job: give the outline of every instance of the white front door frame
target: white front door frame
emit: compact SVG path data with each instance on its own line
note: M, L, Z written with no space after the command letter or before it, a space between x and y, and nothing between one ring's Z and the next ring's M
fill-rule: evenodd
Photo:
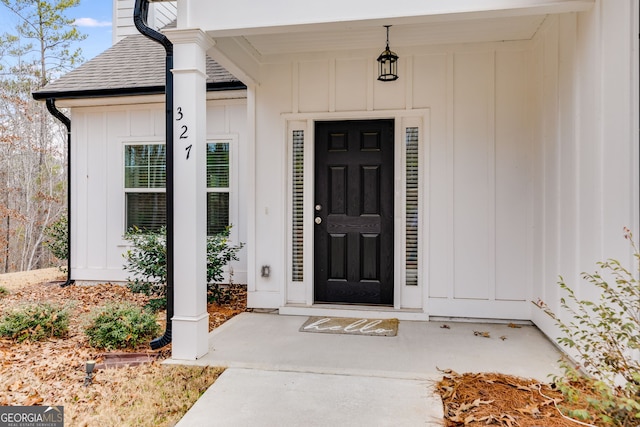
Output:
M425 297L428 293L428 276L425 272L428 248L428 238L427 193L429 172L427 154L429 150L429 129L430 109L417 109L415 110L394 110L327 113L299 113L282 115L283 125L287 132L288 171L285 189L287 220L287 279L283 289L284 303L279 309L281 314L361 316L393 317L405 320L429 320ZM394 137L395 153L394 212L394 233L395 237L394 250L394 307L382 307L324 304L314 304L314 277L313 266L314 242L313 238L314 158L315 142L314 121L369 120L376 119L393 119L395 123ZM419 127L419 231L418 286L405 286L405 149L406 127ZM303 232L304 238L303 249L303 282L293 280L292 274L293 252L292 244L293 212L292 187L293 133L296 129L304 132L304 159Z

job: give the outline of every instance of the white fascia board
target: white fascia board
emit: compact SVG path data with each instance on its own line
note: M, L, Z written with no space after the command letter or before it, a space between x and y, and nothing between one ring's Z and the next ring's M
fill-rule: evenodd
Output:
M267 2L252 0L238 0L212 5L212 0L190 0L177 5L182 8L178 15L186 21L178 24L204 29L214 38L287 32L305 31L332 28L343 28L361 25L370 25L384 22L390 24L411 23L466 19L482 17L495 17L549 14L584 11L593 7L595 0L398 0L391 2L384 0L326 0L322 2L310 1L271 0Z
M63 108L86 107L119 106L154 104L161 104L165 102L165 94L159 94L157 95L125 96L114 97L62 99L56 100L56 106ZM242 99L247 100L247 90L231 90L229 91L208 91L206 97L207 101L220 100L233 100Z

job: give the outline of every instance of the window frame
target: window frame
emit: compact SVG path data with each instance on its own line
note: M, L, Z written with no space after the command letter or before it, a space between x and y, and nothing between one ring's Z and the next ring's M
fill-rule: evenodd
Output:
M165 142L155 138L147 140L145 139L140 139L125 141L122 142L121 165L121 172L120 176L122 180L121 182L122 192L122 224L123 234L128 231L127 202L127 195L131 193L166 193L166 168L165 171L165 187L126 187L126 146L158 145L166 146ZM165 147L165 168L166 166L166 149Z
M234 226L237 227L237 223L234 224L235 214L238 211L232 206L235 200L233 189L236 181L236 177L235 175L237 168L234 164L235 154L234 156L235 147L237 139L230 135L219 135L219 136L207 138L206 145L213 144L219 144L224 143L228 144L228 169L228 187L210 187L205 183L206 187L205 191L207 196L211 193L228 194L228 200L229 208L228 213L229 225L233 226L230 233L234 233ZM231 237L230 235L230 240L235 240Z
M238 153L239 135L235 133L209 134L204 144L215 143L229 143L229 186L224 189L206 187L205 181L205 195L214 192L227 192L229 195L229 223L232 227L229 239L233 242L239 241L239 210L238 206L239 200L238 196L239 180L239 157ZM126 170L126 146L135 145L166 145L165 141L160 140L156 137L138 137L140 138L121 140L120 171L119 175L121 192L121 228L123 237L127 230L127 193L166 193L166 186L161 188L131 188L125 187L126 182L125 178ZM120 245L129 245L123 238ZM205 176L206 174L206 163L205 165Z
M239 242L239 228L240 224L239 205L239 190L240 166L239 161L240 155L239 138L239 134L235 133L222 133L218 134L209 134L205 143L225 142L229 142L229 185L228 189L229 197L229 210L228 214L229 220L229 224L231 227L229 239L232 242Z

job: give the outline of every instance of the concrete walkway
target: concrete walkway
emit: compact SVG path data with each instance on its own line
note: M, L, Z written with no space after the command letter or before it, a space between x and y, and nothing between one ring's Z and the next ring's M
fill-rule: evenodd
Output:
M561 353L536 327L511 328L506 325L448 322L400 322L396 337L362 336L298 332L306 317L251 313L243 313L227 322L210 334L209 354L192 364L229 367L178 423L176 427L240 426L442 426L442 403L432 387L442 376L437 369L452 369L458 372L498 372L545 380L552 374L560 373L557 363ZM473 332L489 332L489 339Z

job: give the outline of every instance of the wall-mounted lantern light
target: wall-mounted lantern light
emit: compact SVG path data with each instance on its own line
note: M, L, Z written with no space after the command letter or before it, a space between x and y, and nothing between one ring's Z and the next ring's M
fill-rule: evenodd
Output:
M377 60L379 64L379 73L378 80L383 81L393 81L398 79L397 68L397 62L399 57L394 52L389 49L389 27L392 25L385 25L387 38L386 41L386 46L385 50L381 53Z

